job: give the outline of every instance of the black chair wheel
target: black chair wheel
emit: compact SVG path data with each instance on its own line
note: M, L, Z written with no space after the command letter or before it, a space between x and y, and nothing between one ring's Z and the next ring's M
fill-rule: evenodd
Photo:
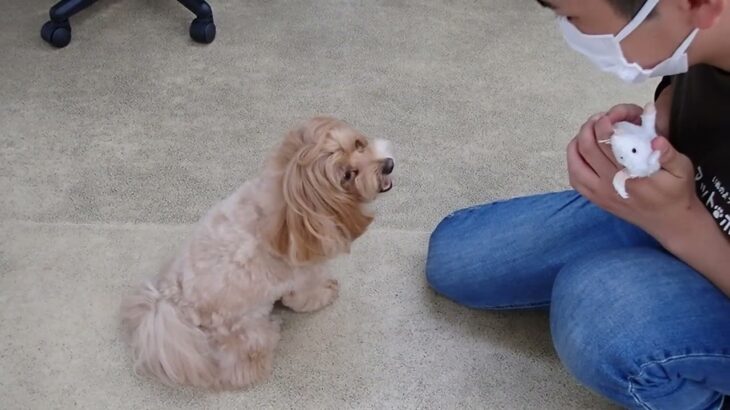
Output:
M41 37L47 42L53 46L59 48L67 46L71 40L71 27L68 21L60 22L48 21L42 26Z
M190 35L193 40L200 43L207 44L211 43L215 39L216 31L216 27L212 19L205 19L197 18L193 20L190 26Z

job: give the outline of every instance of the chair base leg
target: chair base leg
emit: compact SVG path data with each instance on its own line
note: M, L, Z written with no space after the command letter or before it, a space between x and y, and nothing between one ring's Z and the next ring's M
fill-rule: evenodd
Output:
M97 0L61 0L50 9L50 20L43 25L41 31L41 36L43 40L55 47L60 48L67 46L71 40L71 27L69 20L72 16L94 3ZM196 15L190 26L189 32L190 36L194 41L205 44L209 44L215 39L216 33L216 27L213 18L212 10L208 3L204 0L177 0L184 6Z
M43 25L41 31L41 37L47 42L55 47L60 48L67 46L71 40L71 27L69 22L69 18L86 8L97 0L61 0L52 7L49 12L50 16L50 20Z
M42 27L41 32L41 38L51 45L57 48L62 48L68 45L71 40L71 27L68 21L59 22L51 21L46 22Z
M191 23L189 31L190 36L194 41L205 44L209 44L215 39L216 31L216 27L213 18L212 9L206 1L202 0L179 0L177 1L197 16Z

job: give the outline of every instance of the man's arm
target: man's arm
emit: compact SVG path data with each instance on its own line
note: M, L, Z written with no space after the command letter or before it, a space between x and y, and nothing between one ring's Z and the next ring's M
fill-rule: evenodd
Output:
M705 276L727 295L730 296L730 242L725 234L720 230L706 208L698 201L696 205L689 209L684 220L686 226L676 232L667 234L661 242L665 242L665 247L676 256ZM656 128L659 135L668 136L673 92L673 87L669 78L665 78L659 86L656 93L657 123Z
M715 221L699 199L696 204L688 209L686 217L682 218L683 223L671 232L666 234L666 238L658 238L667 250L702 274L719 288L726 295L730 296L730 239L717 226Z

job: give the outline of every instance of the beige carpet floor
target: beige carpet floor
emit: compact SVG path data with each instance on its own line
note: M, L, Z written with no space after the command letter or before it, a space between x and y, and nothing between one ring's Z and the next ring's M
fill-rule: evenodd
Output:
M611 405L578 385L561 366L552 349L545 312L493 313L467 310L432 294L423 278L427 236L441 217L457 208L506 197L566 188L563 148L585 118L618 102L644 102L651 98L650 87L630 88L594 71L562 44L551 16L532 1L500 0L212 0L219 37L208 47L192 43L186 33L191 15L172 0L101 1L72 20L74 41L64 50L51 49L38 37L51 1L16 1L0 13L0 403L2 409L385 408L602 409ZM318 112L338 115L371 135L392 139L398 154L396 189L377 204L379 219L350 255L335 262L342 286L341 299L317 315L297 315L283 310L283 336L271 381L250 391L220 394L164 387L133 375L128 354L119 339L116 311L122 291L154 271L176 249L200 214L257 171L263 157L292 123Z

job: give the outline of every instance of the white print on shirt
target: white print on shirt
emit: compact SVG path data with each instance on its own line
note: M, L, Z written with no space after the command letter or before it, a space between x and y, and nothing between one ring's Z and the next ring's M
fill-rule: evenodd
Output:
M720 180L715 176L709 182L704 180L704 174L701 167L697 167L697 171L695 179L698 183L699 194L705 205L723 232L730 235L730 212L726 209L730 208L730 190L726 189Z

